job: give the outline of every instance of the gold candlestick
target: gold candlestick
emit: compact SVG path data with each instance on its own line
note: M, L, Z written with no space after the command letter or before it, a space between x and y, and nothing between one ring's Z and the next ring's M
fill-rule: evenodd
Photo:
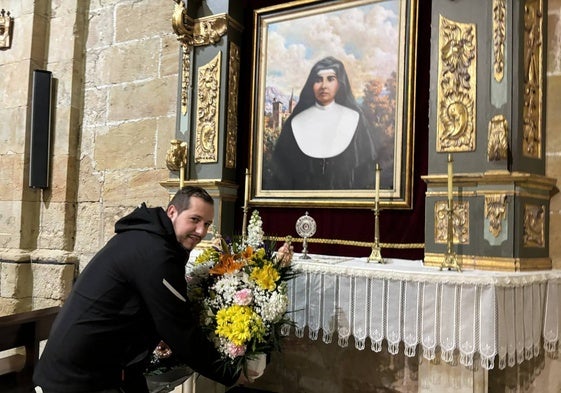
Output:
M247 237L247 216L248 212L249 194L249 182L250 178L249 171L246 167L245 174L245 184L244 199L243 212L242 233L242 237L243 241L245 241Z
M366 262L373 262L384 263L383 259L381 255L381 249L379 243L379 201L380 179L380 172L381 172L379 164L377 162L376 166L375 179L375 205L373 210L374 214L375 223L374 228L374 243L372 247L371 253Z
M440 267L440 271L444 268L451 270L462 271L457 261L456 255L453 251L453 180L453 159L451 154L448 154L447 187L447 251Z

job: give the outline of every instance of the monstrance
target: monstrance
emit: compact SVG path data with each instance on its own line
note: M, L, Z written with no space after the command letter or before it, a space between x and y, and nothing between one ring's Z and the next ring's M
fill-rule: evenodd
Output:
M305 215L300 217L296 222L296 230L299 236L303 238L303 246L301 259L310 259L307 253L307 239L315 234L316 230L316 222L306 211Z

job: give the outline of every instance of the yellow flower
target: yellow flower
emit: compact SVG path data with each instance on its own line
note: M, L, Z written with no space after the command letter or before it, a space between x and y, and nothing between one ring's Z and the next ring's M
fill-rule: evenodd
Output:
M219 310L216 315L217 326L215 332L218 335L226 338L230 341L239 346L244 345L252 339L256 339L261 342L265 333L265 327L261 318L249 306L243 306L235 305Z
M212 248L206 248L202 253L197 256L195 260L195 264L199 264L204 263L210 261L218 261L219 257L219 252Z
M251 273L250 278L256 282L258 286L264 289L271 291L275 290L276 286L276 282L280 277L279 273L273 266L271 262L266 262L261 268L257 267Z

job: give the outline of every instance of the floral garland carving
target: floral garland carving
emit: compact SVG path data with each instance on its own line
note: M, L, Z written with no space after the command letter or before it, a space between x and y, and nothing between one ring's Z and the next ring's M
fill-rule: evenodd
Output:
M476 108L475 104L476 90L476 28L474 24L456 23L440 16L438 74L438 106L437 145L436 150L440 152L463 151L475 151L475 130Z

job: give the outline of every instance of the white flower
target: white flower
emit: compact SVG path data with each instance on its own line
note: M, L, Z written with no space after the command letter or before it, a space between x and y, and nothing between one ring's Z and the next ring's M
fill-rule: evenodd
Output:
M258 210L253 210L248 227L248 231L247 244L255 249L259 247L263 244L263 239L264 233L262 227L263 223L259 215Z
M284 294L278 293L276 292L271 295L269 303L266 303L262 309L262 318L267 322L275 322L279 320L285 313L287 309L288 303L288 297Z

